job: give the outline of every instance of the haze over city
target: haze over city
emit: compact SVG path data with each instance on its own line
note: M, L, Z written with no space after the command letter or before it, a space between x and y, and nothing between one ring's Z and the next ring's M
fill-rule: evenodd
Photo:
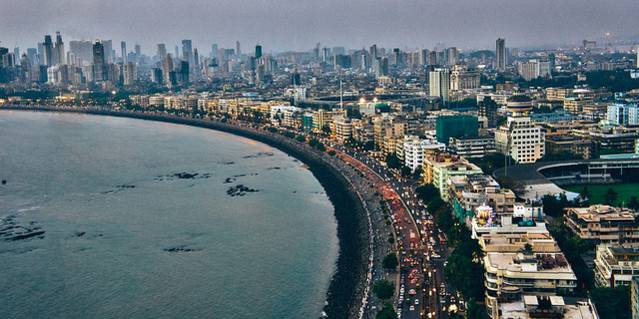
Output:
M639 319L639 0L322 0L171 0L0 0L0 316L7 319L132 318L313 319Z
M144 52L149 53L157 42L178 43L180 39L192 38L196 45L205 46L211 43L231 46L237 39L244 44L262 43L268 51L305 50L319 42L329 46L366 47L373 42L383 46L404 48L431 47L438 43L461 48L491 48L495 37L508 37L510 46L529 47L578 43L582 38L601 39L607 31L617 38L635 37L639 35L639 20L635 18L639 8L637 0L620 0L612 2L605 0L544 0L540 1L476 0L449 1L445 0L352 0L348 1L334 0L315 1L301 0L246 1L222 0L214 1L192 0L179 1L151 0L132 1L124 0L105 1L91 0L3 0L0 21L4 45L24 47L41 39L41 35L60 31L69 38L93 40L97 38L129 41L141 44Z

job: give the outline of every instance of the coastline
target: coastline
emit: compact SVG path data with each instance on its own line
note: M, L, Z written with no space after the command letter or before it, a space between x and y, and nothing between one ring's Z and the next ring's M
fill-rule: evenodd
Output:
M340 171L341 170L325 158L327 154L316 150L304 143L299 142L281 135L248 127L208 120L185 118L169 115L148 113L81 108L61 108L41 106L2 106L0 110L72 113L122 117L192 126L220 131L244 137L267 144L282 151L306 164L313 175L321 184L334 207L339 245L339 252L336 264L336 270L332 277L326 296L327 305L323 309L329 318L358 318L366 288L366 275L369 270L370 243L369 230L371 226L362 200L349 181Z

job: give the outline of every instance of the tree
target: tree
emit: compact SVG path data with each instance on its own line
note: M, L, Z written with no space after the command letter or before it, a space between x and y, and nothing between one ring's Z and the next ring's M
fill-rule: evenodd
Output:
M412 173L411 169L409 167L405 166L404 165L401 169L401 174L403 177L407 177L411 175Z
M618 197L618 193L612 188L608 188L608 189L605 195L605 203L608 205L614 205Z
M397 156L396 157L395 153L391 153L387 155L386 160L387 166L390 168L399 168L402 166L401 162Z
M596 288L591 290L591 297L597 308L597 310L602 319L630 319L630 292L629 287L622 286L614 288Z
M386 280L379 280L374 283L373 289L373 293L380 299L384 300L392 298L394 294L394 290L395 288L393 284Z
M378 319L396 319L397 317L396 311L390 303L386 303L382 309L378 312L375 318Z
M383 262L383 267L388 270L392 271L396 270L397 267L399 263L397 257L394 253L390 253L384 257Z
M439 198L439 191L431 184L425 184L427 185L423 185L416 188L416 193L419 198L424 202L428 204L436 198Z
M638 196L631 196L628 205L628 207L634 210L639 210L639 201L637 197Z

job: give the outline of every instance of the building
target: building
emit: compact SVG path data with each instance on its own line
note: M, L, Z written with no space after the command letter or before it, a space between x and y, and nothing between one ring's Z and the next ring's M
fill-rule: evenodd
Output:
M548 101L559 102L563 102L566 97L570 94L571 90L566 88L558 88L548 87L550 88L546 88L546 98Z
M499 37L496 41L496 50L495 54L496 62L495 68L499 71L505 71L507 63L506 50L505 43L505 39Z
M566 226L579 238L605 244L632 244L639 243L639 222L635 221L636 213L630 209L607 206L608 205L593 205L589 207L579 208L566 208L565 219Z
M450 91L471 90L478 89L480 86L480 72L468 70L465 66L459 65L454 65L450 74Z
M541 61L537 59L531 59L526 62L521 62L517 63L517 69L519 74L524 80L529 81L536 79L540 77L550 77L550 67L549 62L545 61Z
M598 319L599 317L595 306L590 299L564 298L560 296L530 295L523 295L521 300L499 304L498 313L499 318L518 319L557 318L555 319Z
M616 103L607 106L607 120L612 124L624 126L635 126L639 125L639 108L637 104L621 103Z
M486 300L487 312L495 319L504 317L499 315L499 304L521 300L523 295L544 295L548 296L572 294L577 286L577 278L563 254L551 236L526 234L526 235L493 236L485 235L480 238L480 244L490 250L486 252L483 261L485 272Z
M447 150L453 154L461 156L467 158L480 158L485 156L496 152L495 141L494 137L486 137L466 138L462 138L450 137Z
M441 99L444 103L448 101L450 92L450 70L446 68L437 68L429 72L429 93L431 97L437 97Z
M596 251L596 256L594 262L594 270L595 284L599 287L607 287L630 286L633 278L639 278L639 248L635 247L626 247L618 245L608 245L602 244L597 246Z
M331 130L335 137L339 142L343 143L351 139L352 135L352 124L350 120L346 117L342 115L339 115L332 118L331 126Z
M425 157L423 164L424 180L427 183L432 183L434 187L438 189L443 200L445 201L449 201L449 195L450 179L455 176L462 176L483 174L482 170L477 166L460 157L444 153L438 153Z
M93 66L94 82L100 82L109 80L108 75L106 62L105 57L105 50L103 45L100 41L96 41L93 46Z
M436 120L436 138L439 143L448 143L451 138L473 138L478 136L478 120L476 116L464 115L453 115L449 116L439 116Z
M523 96L513 96L508 101L507 108L510 114L505 124L498 128L495 132L495 140L497 151L503 154L511 156L517 163L533 163L542 158L545 154L545 136L541 127L533 123L528 115L532 107L530 98Z
M445 151L445 145L429 139L421 139L416 136L405 136L402 145L402 153L404 161L404 165L409 168L414 172L422 167L426 152Z

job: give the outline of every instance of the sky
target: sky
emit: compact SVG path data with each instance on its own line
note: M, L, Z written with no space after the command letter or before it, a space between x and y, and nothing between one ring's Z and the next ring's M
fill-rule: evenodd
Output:
M125 39L131 49L136 42L140 44L144 53L153 54L157 43L166 43L169 52L182 39L191 39L202 54L208 53L211 43L217 43L222 47L235 47L235 41L240 40L244 52L251 51L256 43L262 44L266 52L290 50L310 50L317 42L329 47L363 48L375 43L382 47L417 48L431 48L438 43L461 48L493 48L497 37L506 38L508 47L530 47L568 43L578 43L583 39L599 39L607 31L618 37L639 36L639 0L170 0L0 0L0 47L35 47L45 34L62 33L66 43L71 39L112 39L116 44Z

